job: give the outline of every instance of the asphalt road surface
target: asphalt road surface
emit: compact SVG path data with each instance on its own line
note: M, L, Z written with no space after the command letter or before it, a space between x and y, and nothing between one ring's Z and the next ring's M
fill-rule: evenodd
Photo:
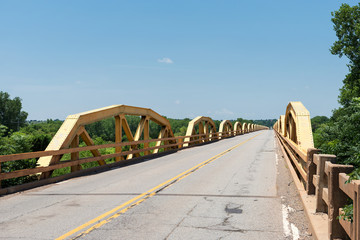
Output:
M97 174L72 179L0 198L0 239L6 239L177 239L312 239L295 190L291 190L292 186L287 170L277 153L273 131L265 130L226 139L213 143L187 149L151 160Z

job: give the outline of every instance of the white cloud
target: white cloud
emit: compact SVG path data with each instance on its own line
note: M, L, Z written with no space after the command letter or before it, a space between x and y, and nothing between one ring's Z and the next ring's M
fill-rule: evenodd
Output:
M174 62L169 58L164 57L164 58L156 60L160 63L172 64Z
M180 104L180 100L176 100L175 103L175 104L179 105Z
M221 109L220 111L216 111L215 114L218 115L233 115L235 114L231 111L225 108Z

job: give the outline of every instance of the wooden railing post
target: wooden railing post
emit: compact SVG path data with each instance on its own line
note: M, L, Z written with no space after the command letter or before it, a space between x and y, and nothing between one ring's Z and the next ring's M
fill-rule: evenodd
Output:
M328 182L329 204L328 208L329 228L329 239L343 239L347 236L346 232L341 225L337 218L339 215L339 208L343 207L347 202L348 196L340 189L339 184L339 173L349 173L353 170L353 166L349 165L343 165L328 163L329 177Z
M307 151L307 166L308 172L306 184L306 191L308 195L314 195L315 193L315 186L313 183L313 176L316 175L316 165L313 160L314 156L314 154L318 154L320 151L320 150L313 148L309 148Z
M353 215L354 231L355 239L360 239L360 205L359 207L360 201L360 180L355 180L354 183L355 189L354 187L355 192L353 202Z
M184 138L179 138L178 141L178 147L180 150L183 146Z
M337 156L333 155L321 154L315 154L314 157L314 163L317 165L316 174L317 175L313 175L313 183L315 187L316 203L316 212L327 212L328 208L327 209L327 205L323 199L323 189L328 187L325 172L325 165L326 161L335 162Z

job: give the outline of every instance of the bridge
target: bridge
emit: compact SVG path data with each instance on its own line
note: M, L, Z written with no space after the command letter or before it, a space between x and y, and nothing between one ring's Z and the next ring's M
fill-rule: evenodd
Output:
M175 136L167 119L150 109L120 105L113 106L68 116L45 151L0 156L0 163L37 158L38 166L33 168L0 173L0 181L22 177L29 177L36 180L25 184L0 188L0 239L347 239L360 239L359 187L360 181L348 181L347 175L354 167L336 164L336 156L322 154L314 148L309 111L299 102L290 102L272 129L264 126L223 120L218 129L212 118L200 116L189 122L185 136ZM109 118L115 118L115 143L96 145L86 129L87 125ZM349 197L354 203L354 217L352 222L338 218ZM139 116L140 121L136 129L130 129L127 119L128 115ZM150 123L158 125L158 138L150 138ZM70 172L54 177L54 171L70 167ZM82 152L90 152L92 157L81 157ZM101 154L100 149L111 149L110 153ZM85 168L85 163L96 163L93 167ZM64 155L70 155L70 160L64 160ZM78 145L81 141L85 143L85 148Z

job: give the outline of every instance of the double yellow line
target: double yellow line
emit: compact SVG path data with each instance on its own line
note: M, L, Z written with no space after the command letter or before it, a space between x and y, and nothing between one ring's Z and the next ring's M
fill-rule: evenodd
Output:
M98 228L118 217L125 212L131 208L139 204L149 198L155 195L159 192L186 177L192 173L224 155L229 152L238 147L242 145L261 134L260 133L236 145L213 157L200 163L193 167L164 182L149 190L135 197L124 203L101 215L91 220L72 230L57 238L56 240L60 240L65 239L82 230L90 226L91 227L80 233L76 237L72 238L75 239L87 234L93 230Z

